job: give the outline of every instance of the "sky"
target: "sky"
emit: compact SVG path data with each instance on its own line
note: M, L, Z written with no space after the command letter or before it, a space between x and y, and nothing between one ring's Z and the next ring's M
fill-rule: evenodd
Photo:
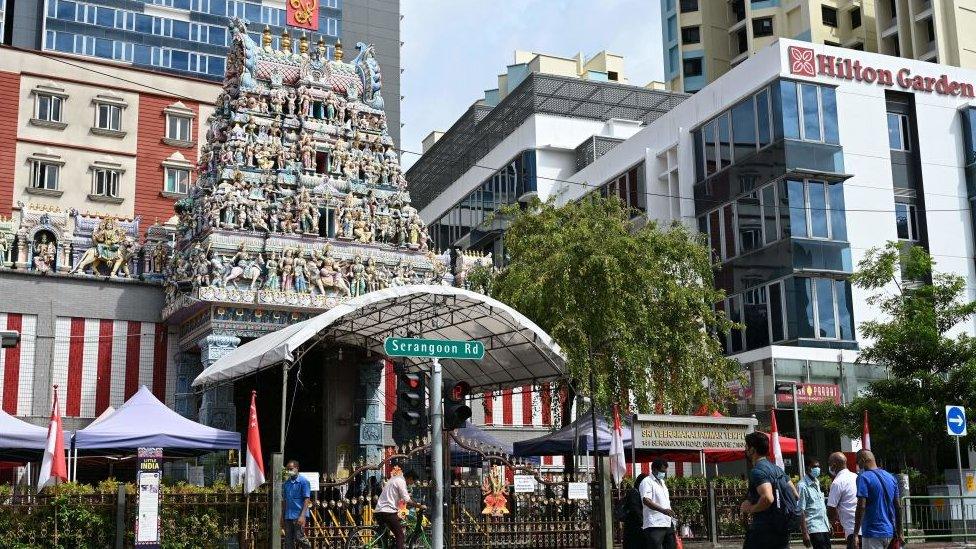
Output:
M630 84L643 85L650 81L663 79L660 4L658 0L402 0L401 42L401 65L404 71L401 77L402 162L406 168L414 163L422 149L421 142L432 130L447 130L486 90L497 87L497 76L513 63L515 50L526 50L572 58L579 51L586 57L605 49L624 57L626 75Z

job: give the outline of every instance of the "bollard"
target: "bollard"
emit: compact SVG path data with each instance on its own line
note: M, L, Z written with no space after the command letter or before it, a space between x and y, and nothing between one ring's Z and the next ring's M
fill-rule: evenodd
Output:
M271 509L269 515L271 524L269 524L269 541L271 549L281 549L282 541L281 530L282 518L283 490L281 474L283 466L283 453L273 453L272 455L269 479L272 485L272 496Z
M717 499L714 482L713 480L707 481L708 491L709 522L710 528L710 540L713 546L714 547L718 546L718 532L717 509Z
M126 527L125 517L126 495L124 483L120 483L118 487L117 497L116 518L116 530L115 549L123 549L124 545L124 539Z

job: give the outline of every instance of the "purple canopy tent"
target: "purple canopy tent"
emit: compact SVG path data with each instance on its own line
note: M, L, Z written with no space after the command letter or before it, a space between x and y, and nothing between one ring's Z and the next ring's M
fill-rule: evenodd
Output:
M74 436L74 448L79 451L99 450L101 454L130 454L139 447L158 447L164 449L164 454L171 457L199 455L209 452L227 450L239 450L241 446L241 437L239 433L221 430L194 422L180 415L158 400L146 386L142 387L113 414L76 432Z
M593 450L592 437L592 414L588 411L578 416L575 421L557 431L532 439L515 442L513 445L514 455L519 457L561 455L571 455L575 452L581 455L590 454ZM600 413L596 414L598 435L597 452L603 454L608 452L613 431ZM629 423L622 421L622 442L629 453L631 447L631 429Z
M46 446L47 438L47 428L34 425L16 418L0 410L0 459L15 461L24 461L39 458Z

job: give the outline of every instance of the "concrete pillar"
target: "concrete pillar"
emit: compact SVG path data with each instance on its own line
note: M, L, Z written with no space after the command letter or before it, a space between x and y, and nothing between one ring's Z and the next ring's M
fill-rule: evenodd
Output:
M383 369L385 365L382 360L371 360L361 364L359 371L360 399L358 409L363 411L359 424L359 448L360 456L364 458L367 463L377 463L383 459L383 418L379 418L379 407L381 395L380 383Z
M198 396L191 387L191 383L202 370L199 354L182 352L176 356L175 362L176 372L175 403L174 408L177 413L189 419L196 421L199 409Z
M199 413L199 422L217 428L232 431L236 430L236 410L233 400L233 383L226 383L217 387L206 390L203 395ZM241 341L237 336L212 333L204 338L199 344L201 351L200 362L204 370L221 357L237 348Z

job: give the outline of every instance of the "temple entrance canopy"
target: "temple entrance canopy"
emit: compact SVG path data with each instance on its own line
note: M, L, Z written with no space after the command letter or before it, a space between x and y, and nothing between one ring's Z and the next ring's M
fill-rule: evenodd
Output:
M430 339L479 340L485 344L485 357L480 361L458 361L447 359L441 361L446 377L467 381L474 390L490 390L553 380L563 375L564 359L557 344L540 328L515 310L487 296L459 288L439 285L409 285L371 292L343 303L326 312L250 342L225 355L203 371L193 382L193 387L205 387L220 384L284 362L295 362L319 343L354 345L381 354L385 337L413 335ZM416 369L426 360L421 359L405 359Z

